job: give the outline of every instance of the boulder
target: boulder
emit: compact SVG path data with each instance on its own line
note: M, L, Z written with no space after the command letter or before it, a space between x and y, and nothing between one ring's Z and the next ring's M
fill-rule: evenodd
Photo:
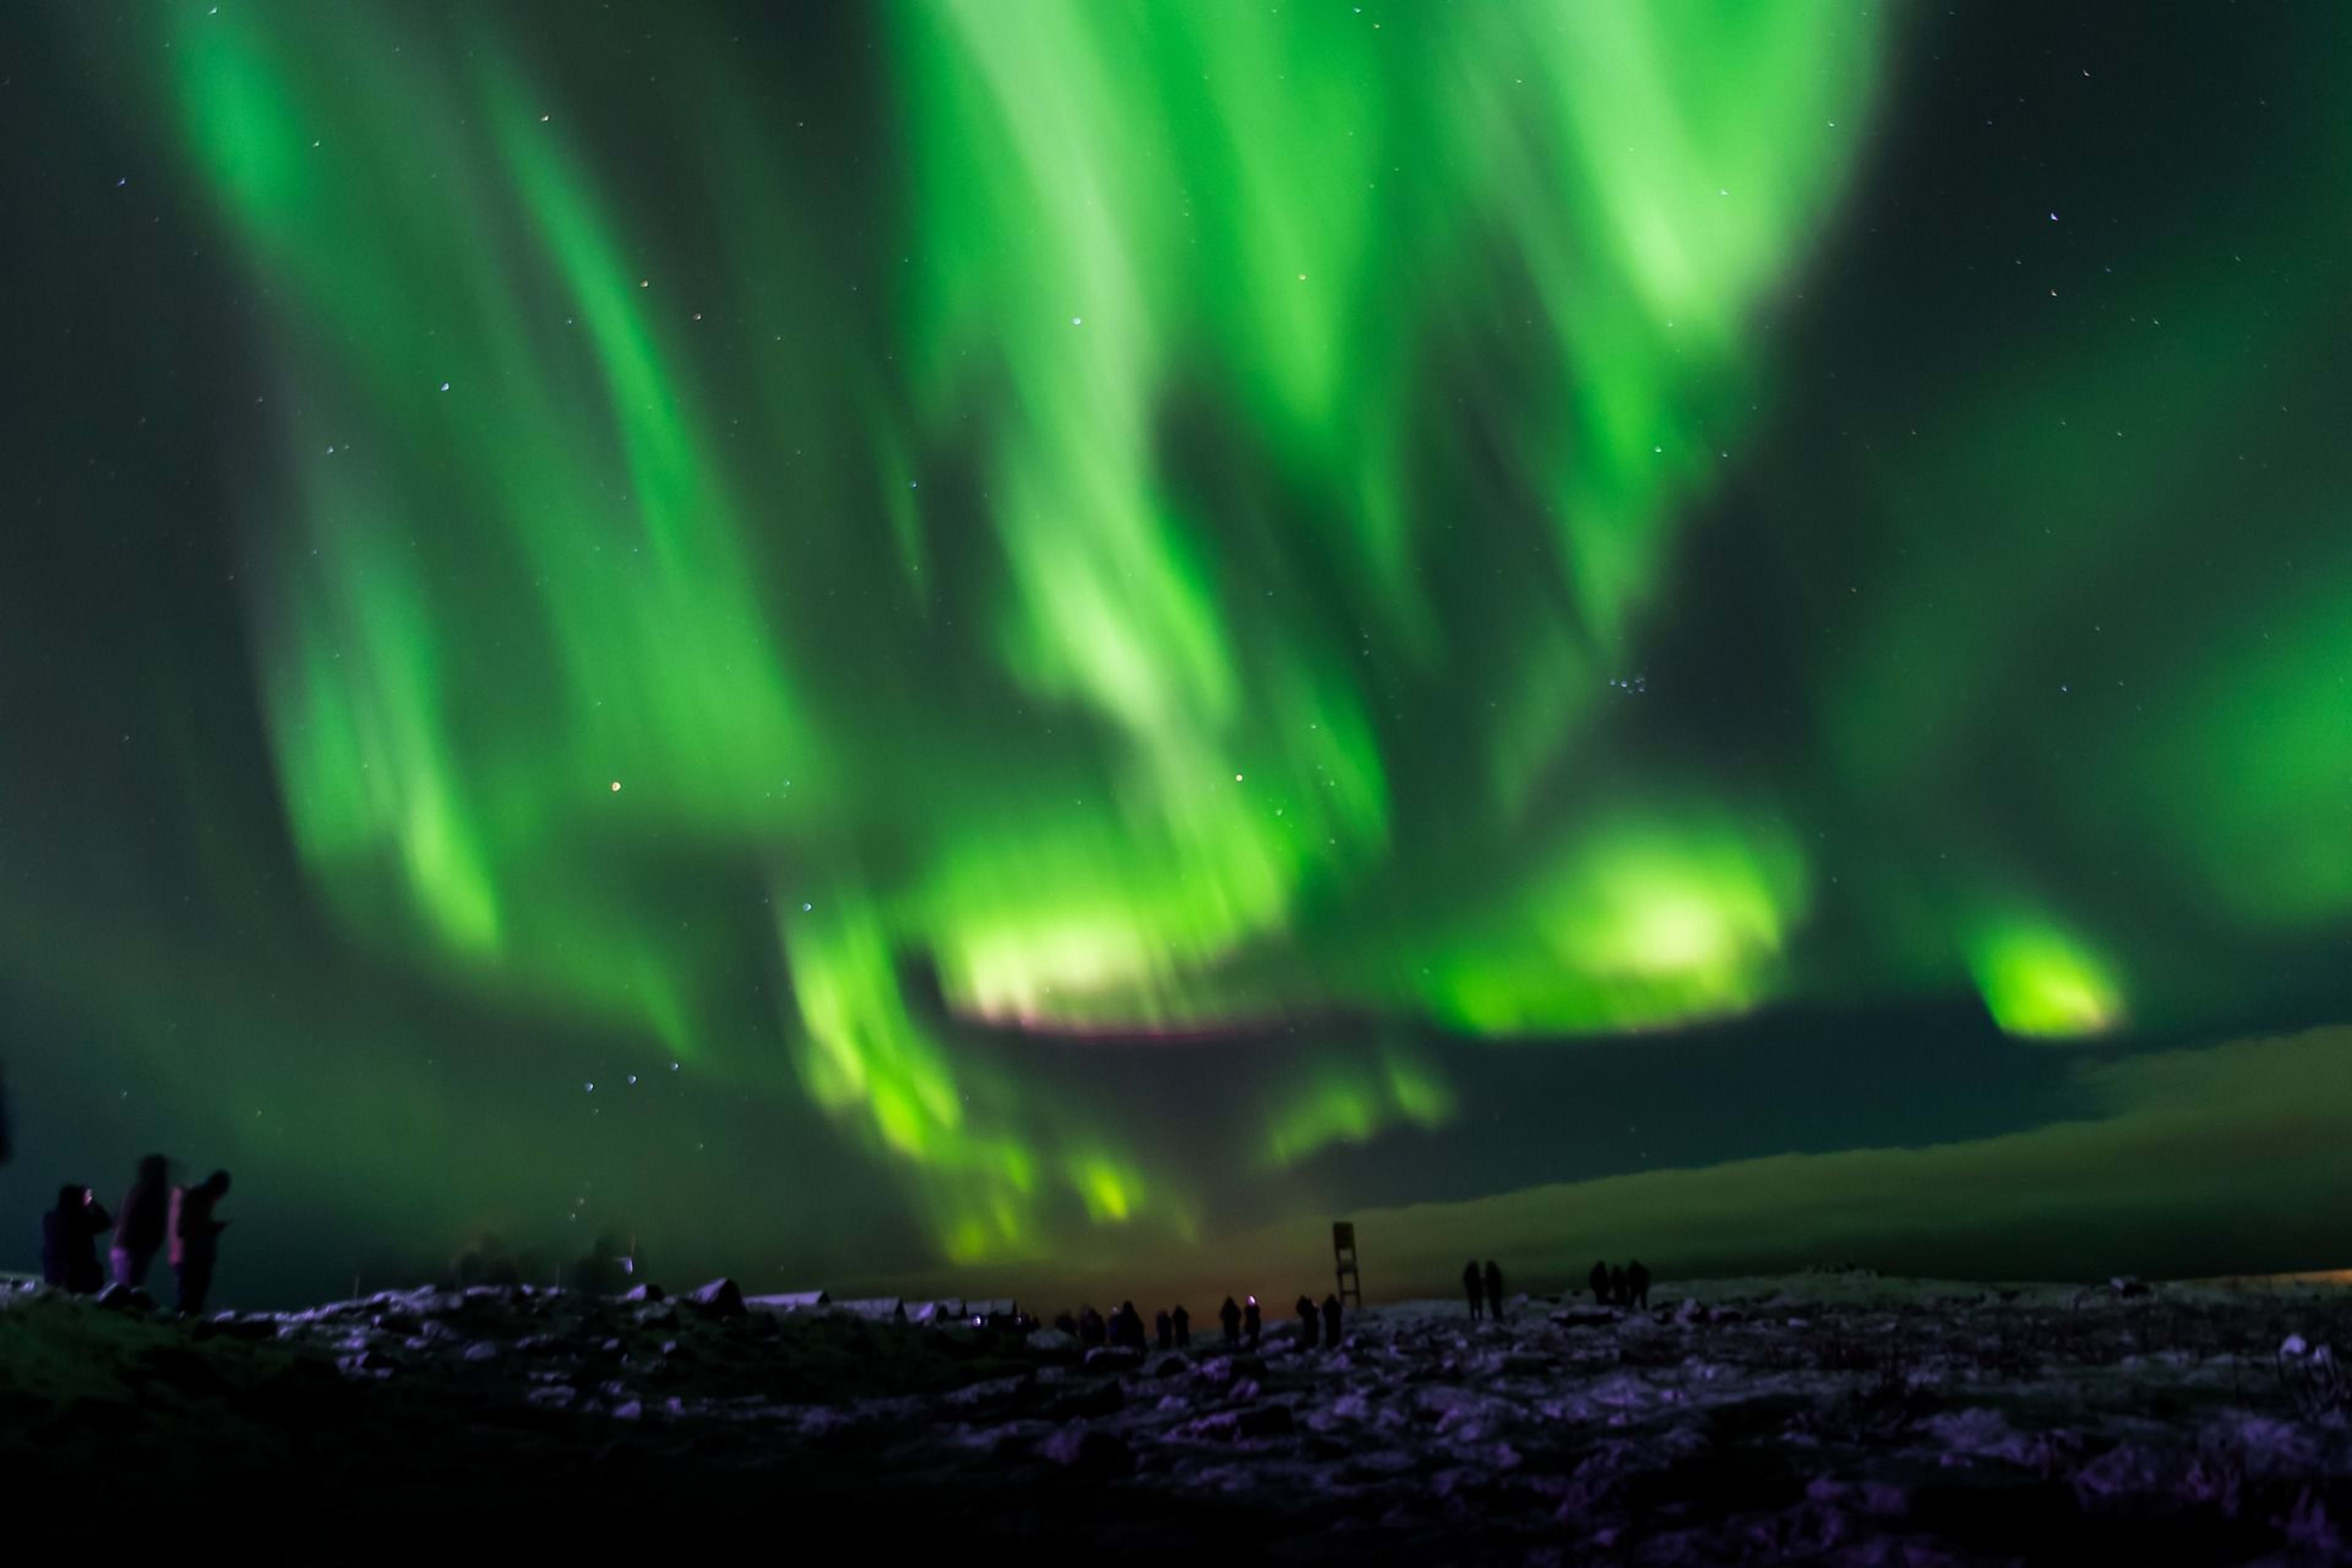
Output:
M646 1282L633 1287L622 1294L621 1300L631 1303L661 1303L667 1299L667 1292L657 1284Z
M1106 1416L1118 1413L1125 1404L1121 1384L1115 1381L1107 1380L1100 1383L1086 1385L1055 1398L1044 1412L1048 1418L1059 1421Z
M503 1352L502 1347L494 1341L481 1340L467 1344L463 1352L463 1360L468 1363L483 1363L498 1359Z
M215 1319L200 1321L194 1325L194 1337L200 1340L221 1338L249 1342L278 1338L279 1324L274 1317L262 1314L241 1316L232 1313L224 1313Z
M1076 1345L1076 1337L1058 1330L1047 1328L1035 1331L1027 1335L1024 1342L1030 1351L1042 1353L1065 1352Z
M1084 1366L1089 1373L1116 1373L1132 1370L1141 1364L1141 1353L1127 1346L1098 1346L1089 1350L1084 1359Z
M687 1300L698 1310L715 1318L740 1318L749 1314L743 1295L738 1284L730 1279L722 1278L711 1281L693 1290Z
M1038 1446L1037 1452L1045 1460L1084 1475L1101 1477L1123 1475L1134 1469L1135 1458L1129 1445L1117 1434L1080 1424L1063 1427L1047 1435Z
M1295 1416L1288 1406L1280 1405L1263 1405L1216 1412L1190 1424L1186 1430L1192 1436L1207 1440L1227 1442L1289 1436L1297 1430Z
M1261 1357L1250 1354L1222 1355L1202 1363L1194 1369L1194 1376L1201 1381L1214 1385L1229 1385L1244 1377L1254 1378L1263 1374L1265 1366Z

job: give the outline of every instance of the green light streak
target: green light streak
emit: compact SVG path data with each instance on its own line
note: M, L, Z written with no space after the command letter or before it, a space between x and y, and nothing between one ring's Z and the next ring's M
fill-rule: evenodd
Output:
M195 172L267 301L283 479L251 491L257 660L292 840L324 900L370 949L499 1001L596 1022L764 1089L772 1068L734 1040L780 1032L796 1089L905 1183L942 1254L964 1261L1037 1253L1066 1208L1089 1226L1194 1225L1190 1204L1099 1106L970 1058L907 1000L903 973L928 965L961 1016L1060 1028L1227 1020L1251 1006L1370 1004L1485 1035L1645 1026L1748 1008L1781 994L1811 886L1783 826L1700 804L1563 830L1543 805L1593 738L1601 681L1641 638L1680 529L1754 414L1753 320L1802 262L1846 178L1881 48L1876 24L1802 6L1261 10L942 3L893 6L876 34L894 135L877 191L845 195L829 171L780 145L719 37L679 45L708 90L643 111L698 164L687 185L620 159L520 37L476 17L439 29L391 6L173 11L166 83ZM1435 1069L1392 1053L1323 1063L1267 1115L1275 1163L1455 1114ZM1496 874L1472 908L1413 892L1433 825ZM748 925L789 993L770 998L741 972Z
M2023 921L1990 928L1971 947L1969 963L1987 1007L2004 1032L2029 1038L2063 1039L2101 1034L2123 1021L2122 995L2101 962L2062 931L2045 924Z

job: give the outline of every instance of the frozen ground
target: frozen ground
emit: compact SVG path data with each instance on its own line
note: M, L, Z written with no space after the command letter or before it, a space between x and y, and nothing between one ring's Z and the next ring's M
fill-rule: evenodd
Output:
M1636 1563L2319 1563L2343 1561L2352 1489L2351 1392L2328 1347L2352 1344L2352 1293L2336 1287L2001 1288L1816 1274L1657 1288L1647 1313L1521 1297L1500 1324L1472 1325L1457 1302L1402 1304L1358 1314L1339 1350L1299 1351L1281 1321L1256 1353L1079 1353L1058 1337L873 1321L838 1310L782 1314L720 1302L604 1303L555 1291L396 1292L296 1313L174 1324L26 1291L0 1312L0 1465L40 1485L37 1519L72 1523L83 1503L203 1499L268 1549L498 1555L518 1523L535 1545L580 1552L818 1538L881 1550L1197 1559Z

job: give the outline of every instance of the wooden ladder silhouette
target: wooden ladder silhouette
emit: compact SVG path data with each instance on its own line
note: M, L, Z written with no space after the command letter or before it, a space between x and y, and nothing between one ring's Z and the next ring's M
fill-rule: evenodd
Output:
M1353 1223L1341 1221L1333 1223L1333 1238L1339 1296L1343 1304L1361 1305L1362 1299Z

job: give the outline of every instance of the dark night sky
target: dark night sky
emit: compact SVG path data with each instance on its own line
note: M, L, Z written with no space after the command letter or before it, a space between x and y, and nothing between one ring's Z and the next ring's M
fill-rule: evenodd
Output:
M430 1268L485 1235L554 1265L614 1230L667 1273L734 1271L753 1286L1019 1285L1316 1268L1317 1226L1356 1213L1397 1291L1437 1288L1467 1232L1539 1279L1620 1243L1673 1268L1778 1267L1832 1254L1959 1274L2212 1271L2343 1262L2308 1190L2351 1175L2352 986L2352 367L2348 19L2326 7L1083 4L1074 0L796 8L165 1L16 6L0 18L0 1030L18 1127L2 1265L30 1267L37 1209L69 1177L112 1194L147 1148L239 1174L225 1294L274 1300Z

